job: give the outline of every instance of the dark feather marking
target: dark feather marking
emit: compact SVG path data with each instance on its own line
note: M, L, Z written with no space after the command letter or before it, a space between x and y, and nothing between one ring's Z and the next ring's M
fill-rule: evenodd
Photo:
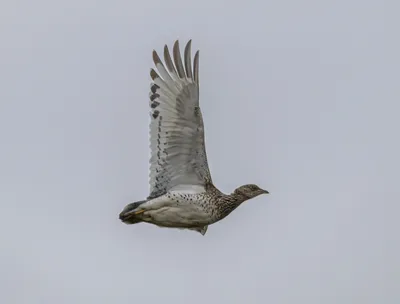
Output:
M160 95L156 93L155 93L150 96L150 100L153 101L157 98L161 96Z
M160 103L156 101L155 101L151 104L151 108L153 108L153 109L157 107Z
M152 115L155 120L158 116L159 114L159 111L157 110L155 110Z
M154 80L157 78L160 78L156 71L153 69L150 70L150 75L153 81Z
M151 91L152 93L156 93L157 89L158 89L161 87L156 84L153 84L151 87Z

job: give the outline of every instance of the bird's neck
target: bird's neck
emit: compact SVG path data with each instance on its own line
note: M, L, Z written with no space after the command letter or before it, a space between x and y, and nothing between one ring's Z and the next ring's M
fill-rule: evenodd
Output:
M219 200L220 215L220 219L222 219L228 215L247 199L246 197L240 194L233 193L231 194L222 196Z

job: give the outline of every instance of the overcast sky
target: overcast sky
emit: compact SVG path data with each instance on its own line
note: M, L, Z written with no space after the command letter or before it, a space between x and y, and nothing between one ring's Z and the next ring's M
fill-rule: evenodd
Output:
M396 304L400 302L399 144L400 56L398 2L372 0L196 1L157 0L149 1L30 0L0 2L0 156L0 300L1 304L178 303L368 304L373 303ZM152 65L151 52L180 39L182 47L191 37L193 51L200 49L200 100L205 122L207 151L214 183L227 194L241 184L255 183L271 192L245 203L224 220L211 226L204 237L195 232L160 228L146 224L127 226L118 221L118 213L128 203L148 196L149 123L148 104L149 70Z

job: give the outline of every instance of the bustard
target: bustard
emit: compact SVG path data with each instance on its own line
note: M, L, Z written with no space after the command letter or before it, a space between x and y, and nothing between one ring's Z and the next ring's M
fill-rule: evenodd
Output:
M243 185L230 194L225 194L218 190L213 184L208 165L205 146L204 129L202 115L199 104L199 51L195 53L192 71L191 52L191 39L184 49L184 60L182 60L178 41L174 42L172 59L167 45L164 49L164 65L156 51L153 51L153 61L158 72L151 68L150 74L152 79L150 87L150 147L151 151L150 164L150 195L145 200L128 204L119 215L120 220L127 224L146 222L162 227L189 229L205 234L209 225L223 219L245 201L268 192L254 184Z

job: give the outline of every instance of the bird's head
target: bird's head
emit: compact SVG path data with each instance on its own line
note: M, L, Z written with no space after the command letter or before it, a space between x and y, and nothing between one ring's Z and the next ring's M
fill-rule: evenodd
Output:
M262 194L266 194L270 193L266 190L262 189L258 186L254 184L249 184L238 187L237 189L235 189L234 193L237 195L243 196L245 199L246 200L250 199Z

